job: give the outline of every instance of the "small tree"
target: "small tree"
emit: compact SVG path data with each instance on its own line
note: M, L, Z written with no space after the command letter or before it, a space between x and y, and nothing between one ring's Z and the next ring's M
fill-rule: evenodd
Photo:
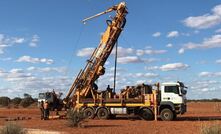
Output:
M82 111L74 110L69 110L67 115L69 122L70 126L73 127L82 127L83 120L85 119Z
M21 106L25 108L29 106L33 103L35 102L33 98L31 97L32 96L26 93L24 95L24 99L22 99L22 101L20 103Z
M23 128L18 125L14 123L10 123L6 124L1 130L0 128L0 134L27 134L27 131L23 129Z
M10 98L8 97L0 97L0 105L4 106L8 106L10 103Z
M31 98L32 96L26 93L23 94L24 98Z
M20 103L21 106L25 108L29 106L33 103L34 103L34 102L33 98L24 98Z
M12 99L11 102L15 105L19 105L22 100L20 97L16 97Z

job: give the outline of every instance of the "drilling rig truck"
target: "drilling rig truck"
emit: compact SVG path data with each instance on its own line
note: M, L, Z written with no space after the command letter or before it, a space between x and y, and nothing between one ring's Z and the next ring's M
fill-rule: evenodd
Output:
M87 118L93 118L97 116L100 119L106 119L116 115L130 115L128 114L138 115L145 120L151 120L155 118L159 115L162 120L172 120L176 118L177 114L184 114L186 111L186 88L182 82L158 83L151 85L146 84L142 84L135 86L127 86L118 94L115 93L112 88L108 87L105 91L98 91L99 88L96 84L96 80L102 75L104 75L105 71L104 65L106 61L111 53L120 35L123 30L126 23L126 16L128 13L125 1L120 3L110 8L105 11L98 14L90 17L83 20L84 23L91 19L110 12L115 11L116 15L109 20L106 21L107 25L107 29L106 30L101 37L100 43L97 48L93 52L84 69L80 70L80 71L72 85L63 101L63 103L66 107L74 109L81 109Z

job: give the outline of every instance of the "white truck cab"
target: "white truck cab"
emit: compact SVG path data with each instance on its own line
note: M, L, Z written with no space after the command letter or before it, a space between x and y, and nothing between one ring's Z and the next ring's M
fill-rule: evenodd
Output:
M47 100L49 104L49 109L53 111L53 110L57 109L58 110L62 109L62 106L60 105L62 101L61 99L57 97L56 93L54 91L52 92L39 93L38 100L38 107L39 105L39 108L41 103L46 101Z
M159 111L165 120L171 120L172 117L170 117L171 112L173 112L173 118L176 118L176 115L179 114L184 114L186 111L186 104L187 100L186 99L186 95L187 91L184 89L186 88L183 83L178 81L179 82L174 82L162 83L160 87L160 97L159 95L160 103L159 107L160 106ZM164 109L170 109L166 111L168 112L163 112ZM171 110L170 111L170 112L167 111ZM167 118L168 116L168 119Z
M186 90L184 89L185 87L181 84L179 83L181 82L176 82L178 83L162 83L161 88L161 101L170 101L174 103L175 104L184 104L186 100Z

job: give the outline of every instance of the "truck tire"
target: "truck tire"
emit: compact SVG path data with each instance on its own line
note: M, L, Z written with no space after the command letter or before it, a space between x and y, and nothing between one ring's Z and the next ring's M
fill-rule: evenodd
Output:
M145 109L140 110L140 115L142 119L147 120L153 120L154 118L153 112L149 109L147 108L143 108Z
M85 118L89 119L93 119L95 115L95 112L93 108L88 107L84 109L83 113Z
M169 110L171 109L166 108L162 110L160 114L161 119L164 121L170 121L174 119L174 115L173 111Z
M97 117L100 119L108 119L109 115L109 113L107 109L105 108L99 108L97 112Z
M177 116L176 112L173 112L173 120L176 120Z

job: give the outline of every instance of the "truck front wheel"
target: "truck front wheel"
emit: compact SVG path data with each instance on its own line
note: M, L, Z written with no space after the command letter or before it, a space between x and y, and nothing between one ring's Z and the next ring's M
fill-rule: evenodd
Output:
M97 117L100 119L108 119L109 115L108 110L105 108L99 108L97 112Z
M160 114L161 119L164 121L170 121L174 119L174 115L173 111L169 110L171 109L165 108L167 109L163 109Z

